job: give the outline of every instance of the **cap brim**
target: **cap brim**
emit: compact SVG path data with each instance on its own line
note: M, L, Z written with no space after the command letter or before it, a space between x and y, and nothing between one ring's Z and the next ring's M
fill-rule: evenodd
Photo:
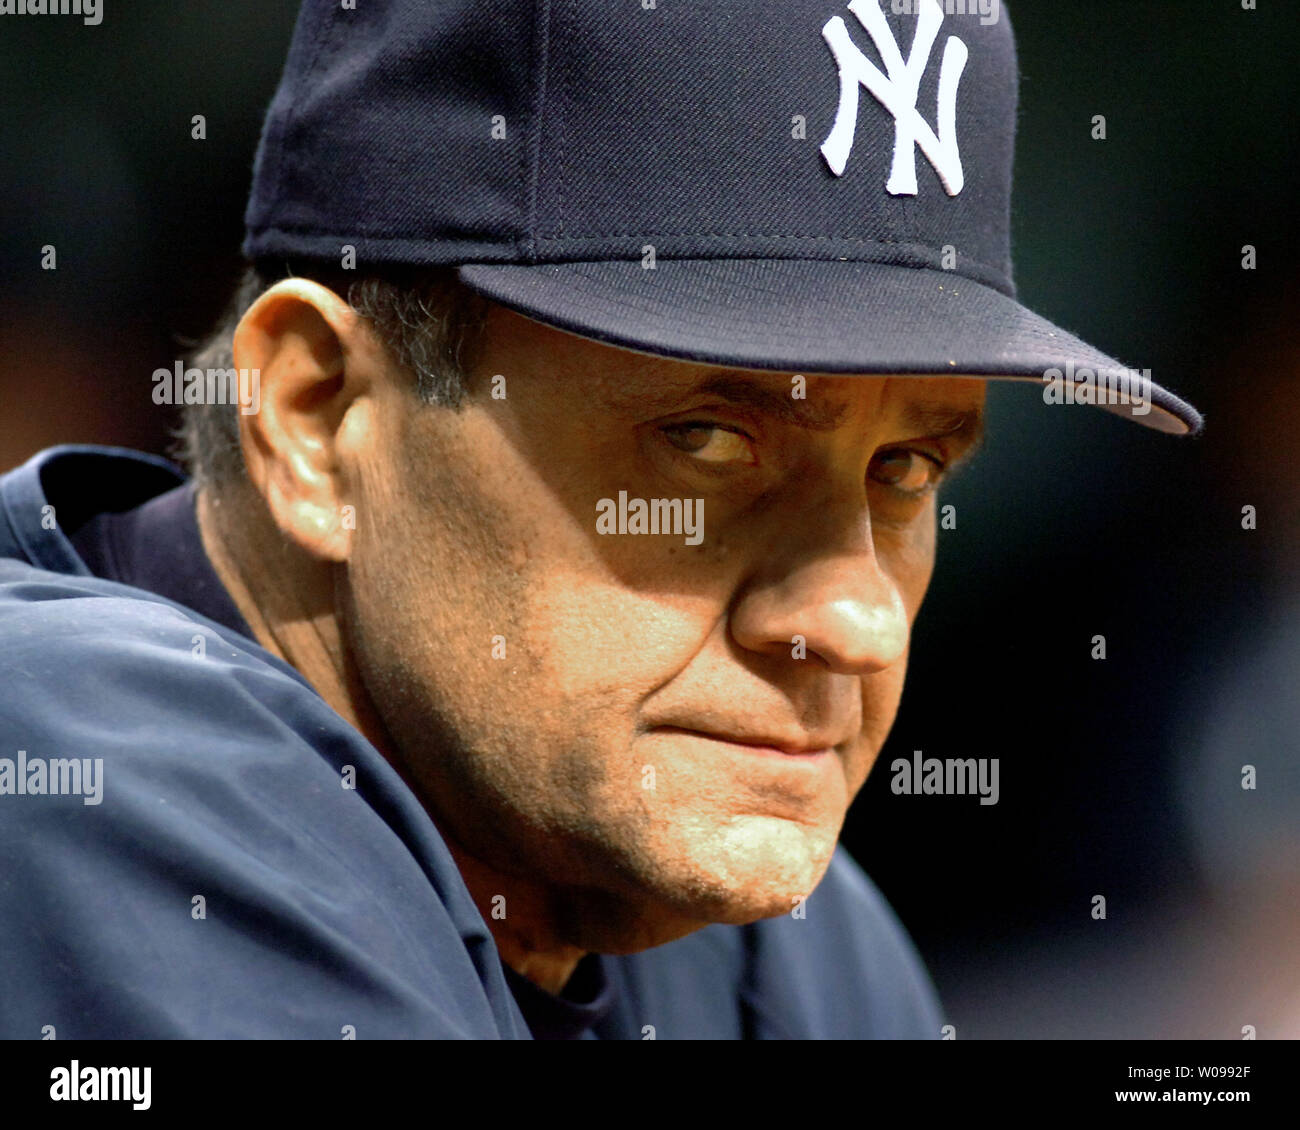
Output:
M664 357L736 368L817 374L939 375L1034 381L1042 386L1049 371L1108 373L1114 401L1096 405L1164 433L1196 434L1203 419L1195 409L1157 384L1129 386L1123 374L1133 371L996 290L948 272L867 262L778 259L661 260L650 270L640 260L535 264L471 264L458 268L465 285L508 308L561 329L616 346Z

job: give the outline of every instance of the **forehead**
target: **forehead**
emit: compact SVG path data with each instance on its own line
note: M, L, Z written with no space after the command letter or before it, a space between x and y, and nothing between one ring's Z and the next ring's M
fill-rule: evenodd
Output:
M897 418L901 422L939 435L960 431L978 433L987 383L981 379L938 376L813 375L724 367L647 354L588 339L497 307L493 312L488 354L510 354L582 396L587 407L622 416L648 418L709 403L722 403L767 414L789 424L812 431L831 431L844 426L863 411Z
M789 425L813 432L829 432L853 423L864 413L877 417L888 417L929 432L977 431L982 419L985 382L976 379L870 376L824 376L717 368L664 361L640 371L621 388L609 393L613 403L640 413L670 412L694 403L721 402L733 407L756 410Z

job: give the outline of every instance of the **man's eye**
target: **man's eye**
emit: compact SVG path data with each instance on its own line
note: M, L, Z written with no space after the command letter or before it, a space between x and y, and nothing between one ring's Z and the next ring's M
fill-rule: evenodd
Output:
M944 467L940 461L922 452L905 449L894 449L880 454L873 459L869 473L874 480L907 494L922 495L929 493L939 483Z
M663 428L664 433L675 447L702 462L717 463L733 462L756 463L756 458L749 437L737 431L715 424L700 422L690 422Z

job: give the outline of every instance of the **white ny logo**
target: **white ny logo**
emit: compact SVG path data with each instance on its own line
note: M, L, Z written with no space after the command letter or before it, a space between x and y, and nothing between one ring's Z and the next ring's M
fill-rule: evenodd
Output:
M835 58L840 78L840 100L835 122L821 150L834 175L842 175L852 148L858 116L859 86L865 86L895 118L896 133L892 172L885 188L892 195L917 195L915 149L918 145L935 170L950 197L962 192L964 177L956 136L956 95L969 52L963 41L952 35L947 41L940 69L938 89L938 137L916 108L920 86L944 15L937 0L919 0L917 27L909 59L905 62L877 0L852 0L848 7L870 35L889 73L887 78L850 39L844 20L837 16L829 20L821 31Z

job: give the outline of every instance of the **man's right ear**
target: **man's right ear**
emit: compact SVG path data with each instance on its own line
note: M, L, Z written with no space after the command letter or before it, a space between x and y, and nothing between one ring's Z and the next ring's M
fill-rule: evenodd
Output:
M350 551L350 532L341 521L346 481L339 455L338 434L346 414L370 393L372 369L360 343L366 339L361 319L337 293L309 279L291 278L276 283L253 304L240 321L233 338L234 368L245 371L258 394L256 411L240 410L240 438L249 481L265 501L275 522L285 536L314 557L328 561L346 561Z

